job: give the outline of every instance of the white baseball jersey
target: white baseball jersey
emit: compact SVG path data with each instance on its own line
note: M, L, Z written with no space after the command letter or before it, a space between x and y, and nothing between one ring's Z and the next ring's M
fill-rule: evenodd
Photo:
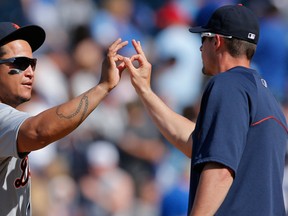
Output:
M17 146L16 142L18 133L20 126L29 116L27 113L21 112L7 105L0 103L0 186L1 184L0 193L0 216L31 216L30 195L30 187L31 183L30 178L30 173L28 159L28 154L20 156L17 151Z

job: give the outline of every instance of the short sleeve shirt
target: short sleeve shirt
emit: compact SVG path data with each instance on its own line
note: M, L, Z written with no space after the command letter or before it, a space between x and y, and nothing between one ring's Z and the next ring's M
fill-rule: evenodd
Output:
M206 87L202 98L200 111L193 135L193 148L191 166L189 209L193 208L192 207L201 172L205 163L210 162L215 162L220 163L228 167L234 171L235 177L232 185L224 201L215 215L259 215L263 216L267 215L285 215L284 204L282 192L282 183L284 168L284 162L287 137L287 127L285 118L279 105L271 93L266 82L256 71L242 67L235 67L235 68L215 76L211 79Z
M28 114L19 111L9 106L0 103L0 182L1 186L0 191L0 215L16 216L15 215L27 216L31 215L30 198L30 175L28 161L28 156L21 157L18 153L17 148L17 138L19 129L21 125L29 116Z

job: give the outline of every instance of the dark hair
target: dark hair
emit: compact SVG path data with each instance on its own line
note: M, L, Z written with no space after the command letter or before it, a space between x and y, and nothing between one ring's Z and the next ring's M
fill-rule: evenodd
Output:
M255 53L256 49L256 44L234 38L228 39L225 38L225 42L227 49L231 56L236 57L242 56L245 55L249 61L250 60L251 60Z

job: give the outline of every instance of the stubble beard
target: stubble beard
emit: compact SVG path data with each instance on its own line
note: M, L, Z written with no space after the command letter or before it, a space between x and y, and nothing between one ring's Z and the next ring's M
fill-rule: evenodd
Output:
M21 96L17 97L17 98L14 105L13 106L13 107L17 107L26 102L30 101L31 97L30 98L20 97Z
M207 75L205 67L203 65L202 69L202 73L203 75Z

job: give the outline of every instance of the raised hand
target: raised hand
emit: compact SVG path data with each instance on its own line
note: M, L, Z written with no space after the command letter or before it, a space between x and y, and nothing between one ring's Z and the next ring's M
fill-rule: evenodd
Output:
M132 40L132 43L135 49L137 54L133 55L130 59L128 58L124 58L124 61L130 75L132 84L139 95L140 94L146 92L146 91L151 89L151 83L150 85L151 77L151 73L152 67L150 63L149 63L141 46L140 41L138 41ZM134 64L136 65L138 66L134 66Z
M124 61L131 78L131 82L138 94L146 109L152 118L159 130L166 139L177 148L189 157L191 157L192 151L192 138L191 133L195 127L195 123L180 115L172 110L155 94L151 88L151 77L152 65L148 61L143 50L139 41L132 40L132 43L137 53L130 58L124 58Z
M123 43L121 38L119 38L110 45L107 51L107 54L102 64L102 69L101 76L99 84L105 88L109 91L110 91L119 83L121 76L122 72L125 68L125 64L123 61L124 57L118 53L119 50L124 47L128 44L128 41L123 41Z

